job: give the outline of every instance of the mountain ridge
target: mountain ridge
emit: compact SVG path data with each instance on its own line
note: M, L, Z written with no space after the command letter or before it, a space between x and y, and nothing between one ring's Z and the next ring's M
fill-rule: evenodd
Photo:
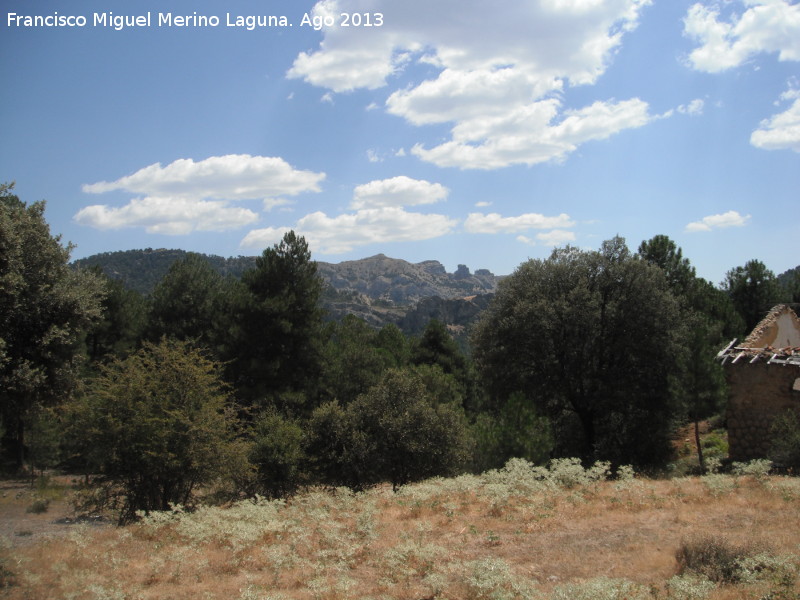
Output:
M450 274L438 260L427 260L417 263L389 257L381 253L369 257L337 263L315 261L325 287L322 300L329 319L338 320L349 314L355 315L376 328L392 322L409 334L419 334L432 317L442 321L458 340L465 338L469 326L488 304L502 278L485 269L478 269L473 273L466 265L459 265L456 271ZM120 280L128 287L145 295L150 294L175 261L185 258L190 253L184 250L147 248L97 254L73 261L74 266L83 268L98 267L108 276ZM198 253L221 275L239 277L247 270L255 266L256 256L223 257Z
M486 269L479 269L472 273L466 265L459 265L455 272L449 274L438 260L426 260L415 264L380 253L366 258L335 263L316 261L319 273L325 284L337 292L362 294L373 300L402 305L413 304L426 297L433 296L450 299L495 292L501 277ZM126 286L146 295L150 293L175 261L185 258L190 252L178 249L147 249L140 249L100 253L73 261L73 266L86 268L97 266L109 277L122 280ZM241 277L243 272L255 266L256 256L226 257L197 253L202 257L220 274Z

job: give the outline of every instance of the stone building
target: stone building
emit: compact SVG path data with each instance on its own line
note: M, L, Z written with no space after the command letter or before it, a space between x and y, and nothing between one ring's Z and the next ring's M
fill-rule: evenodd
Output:
M729 455L732 460L743 461L766 457L770 448L770 430L774 417L788 410L800 411L800 320L795 312L787 305L777 305L739 346L734 339L718 356L723 363L729 390L727 421L728 425Z

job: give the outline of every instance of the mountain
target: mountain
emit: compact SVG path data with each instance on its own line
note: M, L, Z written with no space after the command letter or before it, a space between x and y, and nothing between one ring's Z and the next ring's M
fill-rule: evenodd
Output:
M487 304L502 278L485 269L473 271L461 264L454 273L448 273L441 263L434 260L413 263L379 254L364 259L334 263L317 261L318 271L325 284L324 304L331 319L339 319L348 314L354 314L377 328L389 322L397 324L407 333L418 334L432 317L446 323L456 337L464 337L467 327ZM148 248L143 250L120 251L98 254L74 261L76 267L86 268L97 266L110 277L122 280L126 286L143 294L149 294L175 261L186 257L187 251ZM212 255L202 255L216 271L224 275L241 276L243 272L255 266L256 256L243 256L228 258Z
M342 262L337 264L318 262L319 272L328 285L338 292L353 292L367 297L374 301L382 301L390 305L404 305L413 304L426 297L434 296L447 299L460 298L478 294L493 293L500 278L483 268L473 274L465 265L460 265L455 273L447 273L443 265L437 261L431 260L416 264L379 254L360 260Z

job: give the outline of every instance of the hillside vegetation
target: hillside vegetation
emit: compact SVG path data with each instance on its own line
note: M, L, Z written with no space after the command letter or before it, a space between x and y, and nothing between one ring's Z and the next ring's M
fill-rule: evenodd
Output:
M68 540L22 549L13 527L13 550L0 566L1 583L17 598L510 598L795 598L797 480L768 476L768 462L733 466L733 476L716 473L726 449L724 431L700 443L701 422L724 427L725 383L717 351L779 303L796 299L797 278L781 281L758 259L731 269L719 287L701 278L673 241L660 234L632 249L619 235L590 250L567 246L522 264L487 296L417 301L412 334L353 315L325 316L326 297L357 303L361 297L384 312L442 280L460 295L492 288L492 274L460 268L451 276L436 262L411 265L381 255L348 265L327 283L304 238L291 230L238 275L217 271L203 256L190 253L172 263L146 297L95 269L71 268L68 247L49 233L42 201L29 206L0 184L0 231L5 241L0 259L0 465L7 474L34 480L37 473L65 473L82 481L74 517L104 516L120 529L75 530ZM769 452L784 474L800 467L800 428L792 407ZM424 317L426 310L477 321L456 342L453 323ZM702 474L700 479L649 480L632 478L632 469L656 477ZM37 516L47 513L51 496L34 497L28 508ZM17 496L3 507L3 515L21 516Z
M250 499L223 507L201 506L189 513L176 506L172 511L152 513L141 522L121 528L76 527L64 537L3 552L3 595L10 600L30 598L222 599L265 600L377 598L405 599L666 600L796 599L800 527L800 479L765 475L763 464L740 465L738 474L656 480L635 477L625 468L611 481L604 462L583 470L576 460L563 459L543 468L513 459L503 469L446 479L434 479L402 487L396 494L384 486L356 494L346 489L309 491L286 500Z

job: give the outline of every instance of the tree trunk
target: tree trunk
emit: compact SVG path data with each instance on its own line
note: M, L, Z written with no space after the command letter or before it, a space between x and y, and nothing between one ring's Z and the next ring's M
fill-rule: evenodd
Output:
M582 459L587 464L592 463L595 459L595 425L592 411L576 411L582 426L584 436L583 445L584 449Z
M24 423L22 418L17 419L16 436L16 442L17 448L16 464L17 470L21 470L24 466L25 460L24 433Z
M700 466L701 474L705 474L706 470L703 452L701 443L700 438L699 426L699 422L696 418L694 421L694 429L696 446L698 454L699 466Z

